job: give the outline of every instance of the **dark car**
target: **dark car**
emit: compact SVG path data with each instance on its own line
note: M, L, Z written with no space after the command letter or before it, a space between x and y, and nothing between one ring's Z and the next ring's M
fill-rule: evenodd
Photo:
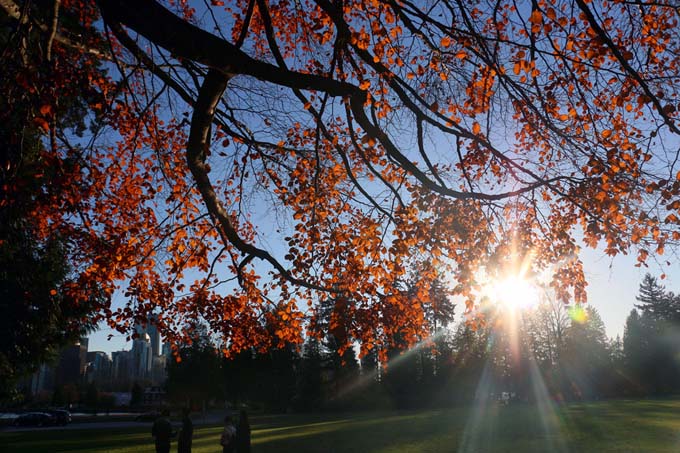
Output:
M134 420L137 421L149 421L153 422L154 421L161 416L161 413L156 411L152 411L148 412L142 413L136 416Z
M14 420L13 425L16 426L48 426L54 424L54 418L50 414L42 412L32 412L30 413L26 413L19 416Z
M59 425L65 426L72 421L71 414L66 410L51 410L48 414L52 416L54 424Z

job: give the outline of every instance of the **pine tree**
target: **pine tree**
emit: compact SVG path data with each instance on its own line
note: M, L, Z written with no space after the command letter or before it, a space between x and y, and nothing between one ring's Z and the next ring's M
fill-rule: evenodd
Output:
M673 295L673 293L666 292L665 287L658 282L657 278L647 273L639 287L639 295L635 298L641 303L634 306L655 320L663 320L668 321L675 320L679 320L680 307L678 302L678 298Z

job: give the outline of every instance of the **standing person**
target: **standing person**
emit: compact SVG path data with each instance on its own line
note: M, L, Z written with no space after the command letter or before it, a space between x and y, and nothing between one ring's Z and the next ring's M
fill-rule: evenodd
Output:
M220 443L223 448L223 453L236 453L236 429L234 426L230 415L226 415L224 419L224 428L221 436Z
M250 453L251 449L251 432L247 414L246 410L241 410L240 413L238 425L236 432L237 450L238 453Z
M179 434L178 441L178 453L191 453L193 430L193 424L189 416L189 409L185 407L182 411L183 418L182 419L182 426Z
M174 435L172 426L169 420L168 421L169 413L167 409L162 412L161 416L154 421L151 433L155 440L156 453L169 453L170 451L171 439Z

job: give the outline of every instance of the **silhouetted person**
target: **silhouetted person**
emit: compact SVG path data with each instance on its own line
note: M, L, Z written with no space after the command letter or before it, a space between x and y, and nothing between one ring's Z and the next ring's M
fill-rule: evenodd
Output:
M193 424L189 416L189 409L185 407L182 411L183 418L182 419L182 426L179 434L178 441L178 453L191 453L193 430Z
M250 453L251 449L251 432L247 414L246 410L241 410L238 425L236 431L236 440L237 446L236 451L239 453Z
M155 443L156 453L169 453L170 449L171 439L174 435L172 426L168 418L169 414L168 410L163 410L161 416L155 420L152 426L152 435L155 439Z
M224 419L224 428L221 436L220 443L223 448L223 453L236 453L236 429L234 426L230 415L227 415Z

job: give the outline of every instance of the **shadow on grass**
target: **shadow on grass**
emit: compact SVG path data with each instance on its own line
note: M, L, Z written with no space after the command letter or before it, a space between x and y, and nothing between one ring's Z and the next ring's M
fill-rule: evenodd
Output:
M521 404L504 407L492 406L476 429L479 451L519 453L551 451L550 445L563 445L568 452L680 452L680 400L621 400L558 406L548 422L557 429L545 431L545 421L536 405ZM253 449L254 453L319 452L327 453L356 452L398 453L459 452L463 434L471 417L471 407L445 410L346 414L311 414L253 417ZM148 427L126 429L0 433L0 450L19 453L30 452L77 452L108 453L154 452ZM194 453L212 453L220 451L219 441L221 426L196 427L193 448Z

